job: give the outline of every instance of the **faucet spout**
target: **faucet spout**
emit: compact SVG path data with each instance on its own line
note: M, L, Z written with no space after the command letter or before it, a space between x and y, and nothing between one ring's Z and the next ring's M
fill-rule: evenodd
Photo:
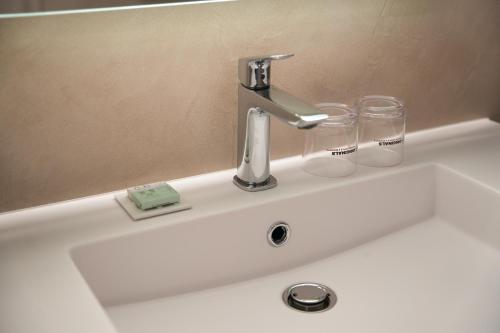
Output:
M240 87L240 100L251 101L252 106L261 108L270 114L287 123L292 126L299 128L312 128L324 120L328 117L325 113L293 96L282 90L271 85L269 88L261 90L251 90L244 87Z

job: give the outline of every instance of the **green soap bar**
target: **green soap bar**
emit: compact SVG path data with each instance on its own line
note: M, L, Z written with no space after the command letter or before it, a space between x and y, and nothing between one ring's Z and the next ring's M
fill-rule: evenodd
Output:
M130 197L139 209L145 210L179 202L181 197L177 191L167 184L164 184L159 186L148 189L138 190L132 192Z

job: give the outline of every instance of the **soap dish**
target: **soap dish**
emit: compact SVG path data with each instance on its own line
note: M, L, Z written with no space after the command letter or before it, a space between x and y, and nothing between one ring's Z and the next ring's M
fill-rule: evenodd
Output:
M185 200L182 198L180 202L156 208L145 210L139 209L128 197L126 192L122 194L117 194L115 197L116 200L134 221L136 221L152 217L171 213L190 209L193 207Z

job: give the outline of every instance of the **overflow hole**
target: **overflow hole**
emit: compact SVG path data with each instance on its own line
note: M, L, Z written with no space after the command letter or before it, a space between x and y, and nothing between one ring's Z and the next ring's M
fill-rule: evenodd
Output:
M270 228L268 232L268 240L271 245L275 247L283 246L288 240L290 236L290 229L289 225L283 222L279 222L274 224L270 227Z

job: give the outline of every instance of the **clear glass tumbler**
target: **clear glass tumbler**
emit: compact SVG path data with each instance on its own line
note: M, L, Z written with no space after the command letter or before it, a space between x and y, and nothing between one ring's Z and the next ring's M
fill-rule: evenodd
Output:
M360 98L357 103L356 107L359 114L359 142L358 163L363 165L379 167L390 166L396 165L402 162L404 151L405 123L405 114L404 105L402 101L394 97L373 95Z
M345 104L331 103L322 103L315 106L330 116L327 119L312 129L305 131L305 144L303 154L303 162L302 166L305 171L311 174L324 177L339 177L348 175L352 173L356 170L357 136L357 126L358 118L356 112L351 108Z

